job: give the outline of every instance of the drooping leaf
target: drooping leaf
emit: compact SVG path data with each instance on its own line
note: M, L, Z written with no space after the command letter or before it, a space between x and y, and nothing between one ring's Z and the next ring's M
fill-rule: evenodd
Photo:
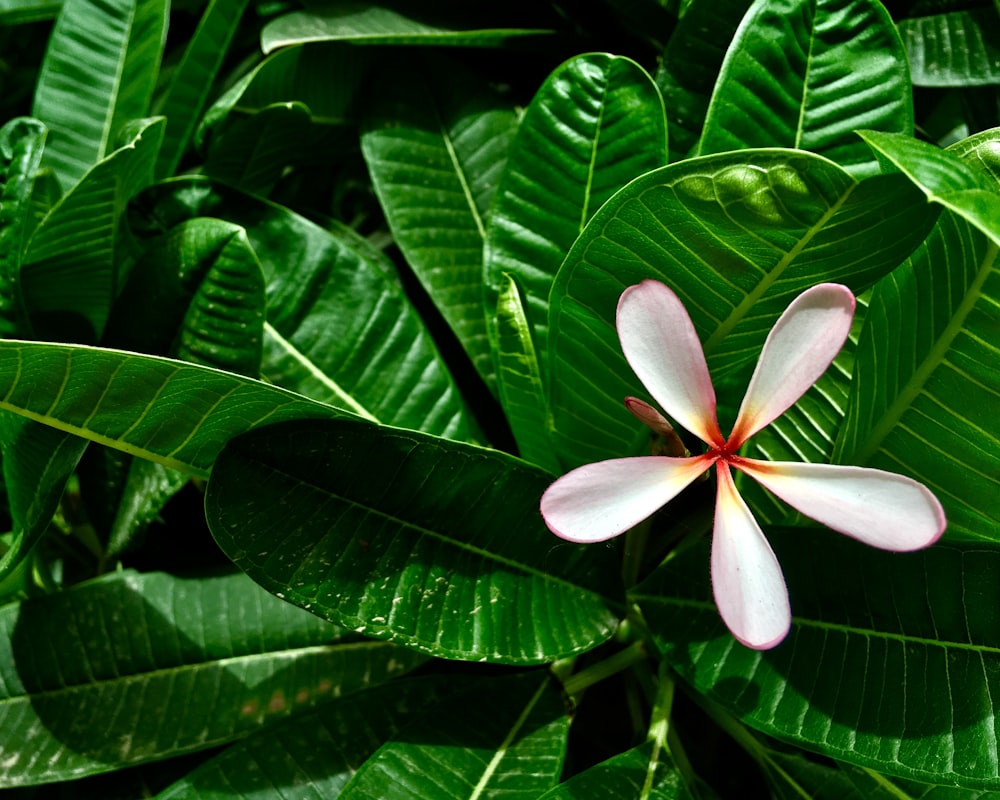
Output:
M269 722L309 708L329 698L381 683L418 665L424 657L382 643L352 640L335 627L263 593L242 575L184 580L157 573L142 575L124 571L55 595L7 606L0 610L0 756L4 764L0 786L9 787L60 781L212 747L258 729Z
M908 57L913 83L918 86L952 87L1000 84L1000 10L995 5L901 20L897 25Z
M520 290L514 278L505 274L506 283L500 289L495 317L497 331L496 360L500 401L517 443L520 457L554 473L561 469L548 438L549 423L546 394L531 329L528 323Z
M138 192L152 182L154 166L164 129L164 119L146 120L130 142L93 167L52 209L37 227L28 245L21 269L22 288L26 304L36 327L44 335L61 340L96 341L103 330L112 304L120 288L118 272L119 260L123 257L121 229L126 205Z
M206 514L215 539L234 562L268 590L319 615L372 636L389 639L439 657L516 664L536 664L590 648L609 637L616 626L614 563L603 553L570 545L559 546L559 558L551 557L552 541L537 511L538 499L551 479L547 474L499 452L363 422L328 423L311 420L270 427L232 440L219 457L206 494Z
M994 756L1000 654L994 639L1000 595L995 575L1000 566L1000 550L991 547L938 545L924 552L905 554L877 551L827 530L771 529L767 533L784 570L792 603L792 630L787 640L770 651L754 651L739 644L723 626L711 596L707 541L679 552L635 590L635 597L665 658L699 691L729 709L747 724L774 737L840 760L909 779L1000 790L1000 769Z
M670 760L659 760L654 767L655 772L648 793L642 794L651 768L650 762L653 746L651 742L647 743L626 751L588 769L546 792L538 800L632 800L642 796L650 800L691 800L692 795L688 790L679 772Z
M524 113L498 185L487 228L484 253L485 314L492 319L505 273L515 278L523 293L525 312L542 366L546 363L549 294L556 272L589 219L614 192L636 177L667 163L667 133L662 100L648 73L630 59L602 54L587 54L570 59L551 73ZM496 325L490 324L491 339L496 343Z
M622 397L641 394L641 387L621 353L613 317L621 291L648 277L665 282L680 296L699 333L714 377L718 380L754 364L768 331L788 303L803 290L822 281L842 282L858 294L891 269L923 239L935 215L918 192L898 176L878 176L858 182L825 159L803 152L771 150L739 152L680 162L645 175L615 195L593 218L570 252L554 283L551 301L551 404L555 428L554 441L565 467L635 452L648 433L621 409Z
M59 429L199 477L207 477L218 452L229 438L263 424L291 419L350 416L341 411L274 386L237 375L169 359L93 347L6 340L0 342L0 407Z
M457 692L466 683L451 676L433 676L396 680L328 703L271 726L230 747L157 795L158 800L197 800L213 794L248 800L284 800L294 793L296 797L323 800L335 798L360 765L387 740L415 718Z
M68 191L90 170L115 149L114 140L125 122L147 116L165 40L167 13L165 0L65 0L52 34L36 88L32 113L51 130L42 163L55 171L64 191Z
M349 41L356 44L379 44L478 47L501 47L513 39L551 35L553 31L546 29L528 29L513 27L475 27L464 21L444 19L434 13L433 9L419 11L410 4L346 2L315 3L309 10L294 11L268 23L262 34L262 48L266 54L280 47L316 41ZM394 5L402 5L402 10L397 9Z
M871 155L853 132L862 128L913 134L912 95L904 50L893 22L879 0L756 0L745 17L726 57L710 104L699 149L701 155L751 147L775 146L806 149L829 158L859 177L878 172Z
M225 56L249 0L210 0L175 72L157 112L167 118L167 125L156 167L157 177L162 179L173 175L191 140Z
M466 71L442 59L410 59L404 67L384 68L369 90L369 104L364 115L361 145L375 188L395 240L417 277L457 336L481 376L491 385L495 384L482 297L483 252L487 213L518 120L509 102L497 97Z
M264 270L267 287L268 323L265 328L263 374L268 381L327 404L388 424L462 440L477 440L477 430L443 359L417 313L407 299L389 263L353 231L332 224L325 229L283 207L195 178L153 191L147 196L152 229L169 228L183 220L200 215L222 217L243 226Z
M394 739L382 746L358 771L339 796L343 800L403 796L417 800L472 800L479 797L502 797L514 800L534 800L557 781L561 771L569 726L559 691L553 680L542 673L534 672L494 679L487 690L473 689L445 706L429 710ZM477 713L468 713L473 703Z

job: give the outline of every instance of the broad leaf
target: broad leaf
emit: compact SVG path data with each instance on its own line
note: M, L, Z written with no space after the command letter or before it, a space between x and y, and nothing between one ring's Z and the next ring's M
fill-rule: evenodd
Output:
M543 369L546 361L549 294L557 270L587 222L612 194L634 178L667 163L667 134L662 99L648 74L632 60L603 54L589 54L570 59L551 73L524 114L499 181L487 228L484 255L485 314L492 319L505 273L513 277L522 289L526 315ZM497 338L496 325L489 325L494 344Z
M353 231L331 224L325 229L285 208L195 178L152 191L147 196L151 229L160 231L195 215L220 216L242 225L263 267L267 284L268 323L265 327L263 375L271 382L314 399L384 423L462 440L476 440L477 430L447 368L417 312L406 297L390 263Z
M377 684L419 665L423 657L381 643L343 639L343 632L260 591L242 575L185 580L157 573L141 575L125 571L56 595L4 607L0 612L0 757L4 765L0 786L8 787L60 781L211 747L237 738L274 720L307 709L327 699Z
M199 477L207 477L218 452L231 437L263 424L292 419L337 417L347 414L278 387L225 372L172 360L101 348L8 340L0 342L0 407L39 422Z
M103 330L112 304L120 289L118 271L120 261L123 257L122 222L127 203L141 190L152 182L154 165L164 129L164 119L146 120L130 142L93 167L52 209L35 230L25 254L21 272L22 290L33 322L44 334L60 340L96 341Z
M514 27L475 27L464 21L443 19L430 11L417 11L412 5L364 2L328 2L313 5L309 10L293 11L268 24L262 34L262 48L266 54L283 46L319 41L347 41L357 44L377 44L482 47L501 47L513 39L548 35L554 32L547 29L526 29ZM396 5L402 5L403 11L395 9Z
M913 83L918 86L949 87L1000 84L1000 8L987 6L901 20L898 27L909 61Z
M517 120L510 104L492 95L485 85L451 63L438 59L419 59L403 67L384 68L370 89L370 101L364 118L361 144L375 188L395 239L407 261L473 361L478 373L493 386L494 376L482 298L483 250L488 210Z
M778 800L857 800L877 800L874 796L860 792L842 768L821 763L801 752L788 752L762 747L758 759Z
M557 450L566 467L636 452L648 433L621 408L626 395L642 395L641 387L622 355L613 324L619 295L628 286L649 278L665 282L681 297L699 334L716 380L749 368L755 361L771 325L799 292L821 281L842 282L858 294L888 272L923 239L934 216L917 191L899 176L879 176L859 182L825 159L803 152L768 150L725 154L677 163L640 177L612 198L593 218L567 257L554 285L551 300L551 398ZM738 406L739 395L719 398L722 406ZM723 429L733 422L723 414Z
M699 151L701 155L751 147L778 146L805 149L828 157L858 176L877 172L870 153L853 132L861 128L908 133L913 132L913 107L905 53L889 14L877 0L756 0L742 23L726 57L709 109Z
M163 143L156 165L157 178L166 178L174 173L192 137L242 15L249 0L210 0L177 68L173 73L165 95L155 111L167 118L167 125Z
M655 765L651 765L653 743L648 743L628 750L584 771L545 793L538 800L634 800L641 797L651 800L691 800L692 796L679 772L670 759L661 757Z
M900 554L874 550L825 530L773 529L768 534L785 572L794 616L789 639L771 651L755 651L738 644L723 626L711 596L707 545L704 541L677 553L634 592L664 657L701 692L730 709L752 727L783 740L844 761L915 780L1000 790L1000 772L993 743L998 735L994 698L1000 695L1000 657L995 632L1000 597L995 575L1000 566L1000 550L988 547L939 545L922 553Z
M166 34L167 12L165 0L110 0L98 3L93 0L66 0L55 25L35 92L33 115L43 121L52 132L42 162L56 172L64 191L68 191L91 168L111 152L114 140L125 122L148 115Z
M368 759L339 796L344 800L371 798L405 797L414 800L474 800L481 797L502 797L514 800L534 800L557 781L562 768L569 724L557 685L542 673L535 672L492 680L487 691L477 687L444 706L426 713Z
M235 439L221 452L206 494L206 514L215 539L234 562L268 590L319 615L372 636L388 639L439 657L532 665L588 649L610 637L616 625L614 562L606 553L566 545L552 555L552 540L537 511L538 499L551 479L547 474L498 452L362 422L305 420L300 423L272 426Z
M360 765L386 741L414 719L458 691L465 684L451 676L430 676L422 678L396 680L328 703L271 726L230 747L157 795L158 800L198 800L211 795L258 800L282 800L302 792L317 799L330 800L335 798Z

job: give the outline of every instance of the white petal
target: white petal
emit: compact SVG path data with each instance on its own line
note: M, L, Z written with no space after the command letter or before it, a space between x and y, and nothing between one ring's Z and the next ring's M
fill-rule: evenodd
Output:
M793 405L822 375L840 350L850 330L855 304L854 296L847 287L837 284L820 284L802 293L791 303L775 324L767 338L745 396L730 438L730 445L737 447Z
M701 344L686 309L674 293L660 282L647 280L625 290L619 301L617 312L617 328L625 357L640 380L663 410L680 425L707 443L718 446L723 443L716 419L716 400Z
M786 462L765 462L741 458L737 466L795 509L833 529L875 547L895 551L910 551L930 546L940 537L946 526L944 511L934 494L922 484L907 477L875 469L847 466Z
M779 564L763 533L736 489L727 465L719 461L717 501L711 559L713 594L722 618L735 637L744 644L755 649L768 649L780 643L788 633L792 621L787 590Z
M603 541L623 533L651 515L678 494L711 466L712 457L674 458L650 456L611 460L585 465L561 477L548 488L541 498L541 512L548 528L558 536L572 542L586 543Z

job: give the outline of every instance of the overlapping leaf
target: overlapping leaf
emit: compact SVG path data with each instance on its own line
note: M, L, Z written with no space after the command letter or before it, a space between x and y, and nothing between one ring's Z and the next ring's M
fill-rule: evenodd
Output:
M698 331L716 379L754 364L769 328L796 294L820 281L843 282L857 294L893 268L922 240L934 216L918 192L899 176L879 176L859 183L824 158L801 152L766 150L725 154L682 162L642 176L616 195L594 217L569 253L553 287L551 313L551 385L556 447L566 467L626 454L639 446L647 433L620 409L623 396L641 394L640 385L622 356L613 324L618 297L626 287L648 278L664 281L681 297Z
M918 86L952 87L996 84L1000 82L1000 9L994 6L922 16L901 20L898 27L909 61L913 83Z
M57 595L7 606L0 611L0 757L5 765L0 784L7 787L59 781L212 747L332 697L375 685L419 665L423 657L381 643L344 640L341 630L265 594L243 576L186 580L155 573L139 575L126 571Z
M558 688L552 679L538 672L492 680L488 691L472 690L448 705L431 710L381 748L358 771L339 796L344 800L401 796L418 800L474 800L482 796L534 800L555 783L561 772L569 726ZM474 703L478 713L468 714L469 703Z
M697 688L764 733L841 760L910 779L1000 790L1000 763L996 760L997 716L994 698L1000 695L1000 655L995 634L1000 597L995 576L1000 566L1000 550L988 547L939 545L922 553L898 554L872 550L847 538L824 530L774 529L768 534L786 574L794 617L789 639L771 651L755 651L742 646L725 630L711 597L707 546L704 542L680 553L636 590L636 597L665 657Z
M482 298L483 249L488 210L517 120L511 104L492 94L483 83L443 59L423 59L408 62L405 68L384 68L369 90L370 101L364 117L361 144L377 193L395 239L407 261L473 361L478 373L493 384L493 368Z
M699 150L701 155L751 147L784 146L804 149L824 155L858 176L877 172L871 154L853 132L862 128L913 134L912 98L905 53L889 14L878 0L756 0L742 23L725 59L707 116Z
M373 636L390 639L439 657L521 664L539 663L591 648L611 635L616 625L614 563L604 552L566 544L554 550L537 510L538 499L550 480L548 475L502 453L363 422L307 422L277 425L234 439L221 453L207 491L206 514L215 539L234 562L268 590L320 615Z
M683 779L671 760L661 758L656 765L650 765L653 747L650 742L628 750L588 769L542 795L538 800L633 800L638 797L644 797L650 800L690 800L692 795L685 785ZM651 769L653 774L649 787L645 788Z
M292 419L340 417L347 413L268 384L225 372L173 360L99 348L7 340L0 342L0 407L62 430L197 476L206 478L220 449L231 437L263 424Z
M98 3L93 0L66 0L55 25L35 92L33 114L51 129L51 138L46 148L43 163L55 170L64 191L68 191L88 170L108 155L114 146L113 141L125 122L148 115L166 34L167 10L163 0L112 0Z

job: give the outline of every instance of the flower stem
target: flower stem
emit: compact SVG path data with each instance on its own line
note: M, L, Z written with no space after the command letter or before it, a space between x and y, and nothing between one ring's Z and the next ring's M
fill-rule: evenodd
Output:
M620 672L645 659L646 655L642 642L636 642L604 660L592 665L569 677L564 684L564 691L574 700L588 688L611 676Z

